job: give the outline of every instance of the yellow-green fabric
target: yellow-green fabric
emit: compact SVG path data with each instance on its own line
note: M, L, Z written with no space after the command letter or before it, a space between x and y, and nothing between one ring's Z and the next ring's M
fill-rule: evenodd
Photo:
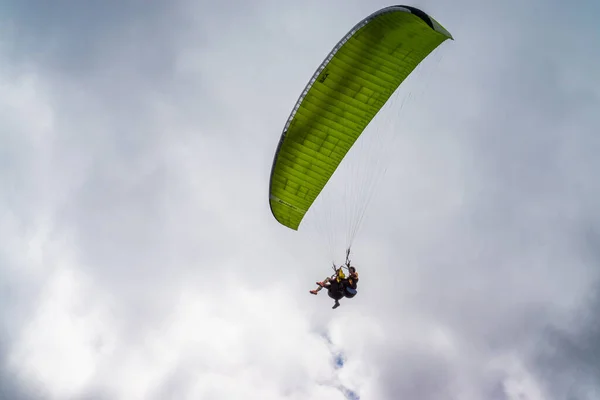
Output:
M421 11L411 7L401 6L391 6L378 11L357 24L335 47L313 76L288 119L275 154L270 179L270 207L275 218L282 224L292 229L297 230L304 216L358 137L398 87L420 62L442 43L453 37L439 23Z

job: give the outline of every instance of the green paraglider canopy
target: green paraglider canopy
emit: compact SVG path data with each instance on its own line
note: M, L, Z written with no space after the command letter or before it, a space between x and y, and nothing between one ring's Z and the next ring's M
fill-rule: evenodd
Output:
M275 153L270 178L269 193L270 209L278 222L296 231L305 215L362 132L409 74L434 50L447 39L453 39L450 33L435 20L422 11L410 6L390 6L375 12L358 23L340 40L316 71L298 100L286 123Z

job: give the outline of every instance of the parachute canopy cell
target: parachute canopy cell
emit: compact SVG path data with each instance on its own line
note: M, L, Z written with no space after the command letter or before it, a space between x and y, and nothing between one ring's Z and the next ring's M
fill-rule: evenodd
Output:
M366 127L398 87L423 59L447 39L452 39L451 34L435 20L422 11L410 6L390 6L377 11L361 21L341 39L318 68L303 91L285 125L276 150L271 171L269 189L270 209L278 222L296 231L305 215L350 149Z

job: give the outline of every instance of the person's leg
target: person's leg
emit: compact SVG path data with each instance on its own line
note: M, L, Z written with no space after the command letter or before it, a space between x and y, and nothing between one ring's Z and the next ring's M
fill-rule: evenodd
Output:
M316 290L317 292L324 288L324 287L328 287L329 284L331 279L330 277L326 277L322 282L317 282L315 283L319 286L318 287Z
M328 276L324 281L320 282L316 282L316 283L318 286L316 290L311 290L310 293L315 295L319 294L317 293L330 282L330 278Z

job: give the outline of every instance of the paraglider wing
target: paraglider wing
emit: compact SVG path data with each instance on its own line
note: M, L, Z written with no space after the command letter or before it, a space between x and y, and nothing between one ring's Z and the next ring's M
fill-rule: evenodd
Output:
M436 21L421 10L407 6L390 6L377 11L361 21L336 45L314 74L299 98L286 123L275 153L270 178L269 195L270 209L278 222L296 231L304 216L359 136L397 88L422 60L447 39L452 39L451 34Z

